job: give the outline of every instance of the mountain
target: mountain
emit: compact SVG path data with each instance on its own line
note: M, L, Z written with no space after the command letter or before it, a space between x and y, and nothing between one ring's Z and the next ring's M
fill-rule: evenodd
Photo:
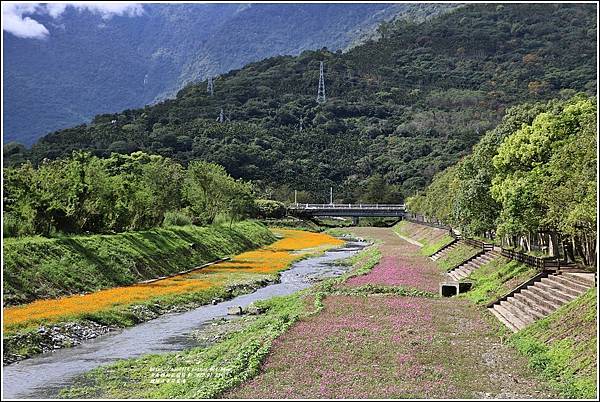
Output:
M96 114L143 106L175 95L185 84L241 67L250 62L281 54L296 55L307 49L326 47L333 50L346 48L372 33L378 23L395 18L422 19L456 7L446 5L373 4L143 4L144 12L138 16L114 16L108 19L100 14L68 8L59 18L40 13L32 16L49 30L47 39L24 39L5 32L3 40L5 97L4 102L4 140L20 142L29 145L48 132L88 121Z
M252 63L222 75L215 83L214 97L207 93L206 81L185 86L173 99L139 109L95 116L92 123L54 132L44 137L29 150L14 146L5 150L5 162L15 164L29 159L35 162L68 154L77 149L84 149L101 156L142 150L174 158L184 163L199 159L216 162L224 166L232 176L254 181L257 190L274 199L290 200L296 188L305 200L326 201L330 185L338 201L349 202L372 195L373 200L398 200L426 186L435 173L455 163L464 156L486 131L496 126L509 106L526 102L569 97L578 92L596 93L596 10L593 4L477 4L463 7L422 22L401 20L378 27L379 40L370 40L345 52L332 52L326 49L302 52L299 56L279 56ZM323 104L316 103L319 63L324 60L327 101ZM224 122L215 121L223 108Z

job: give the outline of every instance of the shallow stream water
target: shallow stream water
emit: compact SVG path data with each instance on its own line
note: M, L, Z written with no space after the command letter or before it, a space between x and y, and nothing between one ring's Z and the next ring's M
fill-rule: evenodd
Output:
M229 307L238 306L244 307L255 301L268 299L275 296L288 295L308 287L317 280L340 275L351 267L341 265L335 265L334 262L351 256L366 246L367 242L357 241L349 241L342 247L330 250L319 256L301 260L293 264L288 270L281 272L281 282L261 288L250 294L242 295L215 305L205 305L187 312L168 314L130 328L114 331L71 348L63 349L40 355L3 367L3 398L49 398L56 397L59 390L72 383L75 377L99 366L112 363L122 359L138 357L145 354L152 354L179 351L195 346L189 334L211 320L226 316Z

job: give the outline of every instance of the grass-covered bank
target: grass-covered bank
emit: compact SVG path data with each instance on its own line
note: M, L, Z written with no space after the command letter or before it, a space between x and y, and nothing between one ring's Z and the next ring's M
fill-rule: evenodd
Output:
M503 257L497 257L471 273L467 279L473 283L472 287L470 291L461 295L477 304L485 305L501 297L537 274L537 270L533 267L514 261L509 260Z
M381 254L376 247L372 247L343 262L354 267L352 271L340 277L326 280L307 290L289 296L279 297L254 304L267 311L241 331L227 335L224 340L206 348L195 348L184 352L146 356L141 358L128 360L106 367L96 369L84 375L77 385L63 391L62 397L77 398L213 398L251 378L259 373L261 364L267 355L274 340L300 319L314 314L323 308L323 299L332 292L339 290L337 286L349 277L368 273L378 262Z
M427 256L433 254L453 240L452 236L445 230L423 225L416 224L408 221L402 221L393 227L393 230L400 235L406 237L413 239L422 244L421 254Z
M594 287L583 295L562 307L547 317L535 323L512 336L510 341L518 350L529 358L530 366L540 373L564 398L580 398L593 399L597 398L597 314L597 288Z
M439 258L436 262L439 268L444 271L447 271L457 266L468 259L474 256L481 251L481 250L462 242L459 242L456 247L445 254Z
M178 272L217 259L271 243L276 239L270 230L257 222L242 222L227 226L197 227L193 226L162 228L145 231L108 235L77 236L60 238L46 238L36 237L12 239L4 239L3 249L4 257L3 271L4 301L5 305L21 304L38 299L51 298L125 285Z
M289 267L292 262L335 246L342 245L342 241L325 234L283 229L276 230L282 238L274 243L259 249L238 254L229 261L221 262L202 269L153 282L106 289L83 295L66 296L58 299L47 299L4 309L3 329L4 361L8 363L28 357L34 354L62 347L70 347L84 339L97 336L107 331L109 327L125 327L149 320L167 312L188 310L215 300L228 299L237 295L250 292L260 287L278 280L279 272Z

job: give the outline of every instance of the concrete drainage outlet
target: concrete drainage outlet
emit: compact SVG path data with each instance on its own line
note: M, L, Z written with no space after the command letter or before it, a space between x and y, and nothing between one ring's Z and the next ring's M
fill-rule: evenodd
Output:
M453 281L451 282L444 282L440 283L439 294L443 297L450 297L466 292L472 288L472 282L461 282Z

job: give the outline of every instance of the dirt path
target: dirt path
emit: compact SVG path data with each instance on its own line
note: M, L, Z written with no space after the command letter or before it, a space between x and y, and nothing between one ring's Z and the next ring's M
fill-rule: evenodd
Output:
M229 398L547 398L552 396L541 381L537 380L526 367L526 361L511 348L501 343L492 324L484 318L484 312L463 299L440 299L373 295L365 297L339 296L327 297L322 313L301 321L276 340L259 376L226 394ZM402 240L387 228L359 228L354 231L357 235L381 240L382 260L370 274L349 282L347 286L374 283L409 286L426 290L437 289L440 273L433 263L418 254L418 248Z

